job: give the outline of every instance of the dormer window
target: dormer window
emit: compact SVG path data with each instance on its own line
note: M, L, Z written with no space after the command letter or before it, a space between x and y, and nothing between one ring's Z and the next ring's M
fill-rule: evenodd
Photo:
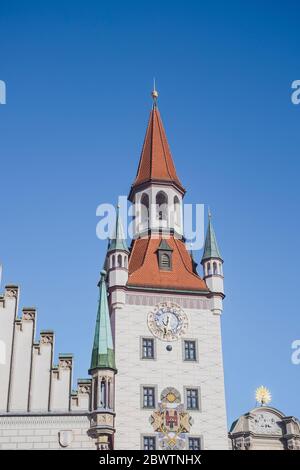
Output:
M159 269L168 271L172 270L172 255L173 249L170 247L165 239L162 239L159 246L157 251L158 255L158 257Z

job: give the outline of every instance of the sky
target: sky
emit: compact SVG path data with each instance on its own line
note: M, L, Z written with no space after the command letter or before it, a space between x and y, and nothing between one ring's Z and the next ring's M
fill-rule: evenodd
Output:
M3 285L13 283L21 286L21 306L36 306L38 310L37 339L40 329L55 329L55 354L73 351L75 360L74 380L88 375L98 297L97 284L107 245L96 237L96 207L103 202L116 203L118 195L127 195L135 175L151 105L152 79L156 77L160 109L179 176L187 191L185 202L209 204L224 263L226 297L222 321L224 363L228 424L255 406L254 391L261 383L270 389L273 397L272 405L288 415L300 416L299 387L300 367L291 363L292 341L300 339L299 300L299 159L300 106L291 103L291 82L300 78L299 30L299 3L295 1L150 1L33 1L0 0L0 79L7 84L7 103L0 106L0 261L3 265ZM196 259L201 259L201 251L196 251Z

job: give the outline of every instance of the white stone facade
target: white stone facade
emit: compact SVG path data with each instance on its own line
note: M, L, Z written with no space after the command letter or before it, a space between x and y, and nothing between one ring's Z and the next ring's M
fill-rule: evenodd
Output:
M64 415L33 415L29 414L23 415L0 416L0 449L9 449L13 450L30 449L42 450L55 449L95 449L95 444L93 439L88 436L87 431L89 428L89 421L86 415L70 414Z
M94 440L88 437L91 379L83 379L78 381L78 389L72 393L72 373L73 359L71 354L60 354L58 366L53 366L54 344L54 333L50 331L41 332L38 343L35 339L36 311L32 308L23 308L21 318L18 317L19 290L17 286L7 286L4 295L0 297L0 342L2 346L2 351L0 365L0 449L18 449L95 448Z
M300 423L298 419L292 416L286 416L277 409L267 406L260 406L243 415L233 423L229 433L231 444L233 450L300 450Z
M220 316L213 313L211 309L214 304L212 299L188 295L164 295L133 292L126 296L127 301L123 308L118 309L114 312L116 361L118 372L116 376L116 424L115 449L141 449L142 435L154 435L150 420L151 410L142 408L142 385L154 386L156 391L156 404L160 399L160 393L167 387L175 387L180 393L185 404L185 387L199 388L200 406L199 411L190 411L193 420L190 435L201 438L201 446L205 449L228 449L225 397L222 354ZM141 338L153 337L147 325L148 314L154 304L171 300L183 306L189 322L188 330L183 337L170 343L155 338L155 360L141 359ZM183 360L183 339L195 340L197 345L197 362L188 362ZM172 351L167 351L166 347L169 343L172 347Z

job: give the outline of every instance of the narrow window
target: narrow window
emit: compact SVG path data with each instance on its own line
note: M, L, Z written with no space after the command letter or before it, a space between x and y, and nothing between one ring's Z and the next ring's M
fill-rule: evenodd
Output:
M104 378L101 381L101 408L106 408L106 382Z
M191 450L201 450L201 443L200 438L193 437L189 437L191 438L188 438L188 449Z
M143 228L146 227L148 228L149 224L149 198L148 194L144 193L142 196L141 201L141 221Z
M207 274L210 275L211 273L211 265L209 262L207 265Z
M154 436L144 436L143 439L143 449L146 450L156 450L156 440Z
M174 198L174 224L178 226L182 225L181 224L181 214L179 198L176 195Z
M142 341L142 358L145 359L154 359L154 339L148 338L143 338Z
M143 387L143 408L154 408L155 406L155 391L154 387Z
M213 264L213 273L214 275L218 274L217 265L217 264L215 261Z
M198 389L190 388L186 390L187 408L187 409L192 410L198 410L199 408L199 404Z
M160 191L156 196L157 216L158 220L161 221L167 221L168 217L167 218L168 208L168 201L167 196L164 192Z
M112 382L108 381L107 388L107 400L108 408L110 409L112 408L111 403L111 383Z
M184 357L185 361L196 361L196 343L195 341L187 340L185 341L184 342Z
M122 256L123 255L119 254L117 259L118 263L118 267L122 267Z
M99 379L95 378L94 383L94 409L96 410L98 407L98 380Z
M114 268L116 264L115 257L115 255L113 255L112 258L112 267Z

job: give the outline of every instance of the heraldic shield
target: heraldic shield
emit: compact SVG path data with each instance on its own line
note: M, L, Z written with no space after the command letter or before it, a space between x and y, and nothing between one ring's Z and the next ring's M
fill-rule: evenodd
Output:
M150 418L150 422L155 432L158 432L158 440L160 448L166 450L181 450L185 448L186 444L186 434L189 433L192 425L192 419L182 403L180 393L175 388L167 387L161 394L161 401L158 405L158 409L154 411Z

